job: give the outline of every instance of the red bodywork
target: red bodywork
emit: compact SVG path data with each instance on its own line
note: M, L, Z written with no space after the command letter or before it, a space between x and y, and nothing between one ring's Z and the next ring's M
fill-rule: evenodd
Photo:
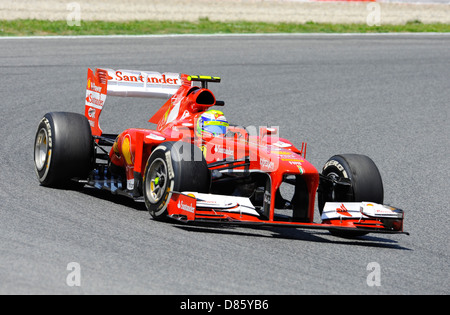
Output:
M315 196L320 182L319 173L315 167L306 160L306 143L302 143L302 148L298 149L287 140L278 137L276 128L258 127L253 134L246 128L229 126L232 136L220 137L197 137L195 132L196 120L200 114L215 105L224 105L217 101L213 93L208 88L195 86L191 76L181 74L176 77L164 74L134 74L106 69L98 69L95 73L89 68L85 113L91 125L93 136L101 137L103 133L99 125L99 118L107 95L132 96L139 96L140 90L133 92L110 88L107 84L120 84L124 82L143 85L153 83L169 89L167 95L168 99L149 121L157 125L156 130L144 129L127 129L118 136L109 154L111 163L126 170L127 180L132 181L138 175L143 177L146 163L155 147L166 141L181 141L193 143L202 149L209 168L212 172L228 166L235 172L260 173L270 178L270 187L264 195L264 216L258 216L243 212L234 212L228 208L224 211L213 205L203 204L192 194L181 192L174 192L167 208L169 217L186 222L215 222L254 225L254 224L275 225L332 230L337 229L366 230L390 233L395 232L402 232L402 220L393 228L387 229L380 219L367 217L357 219L343 215L336 219L327 219L320 223L314 223ZM299 216L295 212L289 219L277 217L275 197L282 184L290 176L296 179L301 178L307 195Z

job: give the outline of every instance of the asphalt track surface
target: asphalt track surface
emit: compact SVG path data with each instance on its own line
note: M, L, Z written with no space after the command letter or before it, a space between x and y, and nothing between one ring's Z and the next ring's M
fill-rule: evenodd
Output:
M448 183L449 153L450 37L438 35L358 36L313 36L184 37L51 39L0 40L0 131L1 135L0 210L0 294L380 294L449 294L449 198ZM328 232L275 228L266 229L190 227L153 221L142 205L88 189L79 192L44 188L39 185L33 170L33 143L38 121L48 111L70 111L83 113L87 67L104 67L221 75L223 83L211 86L218 99L226 100L225 113L230 122L243 125L279 126L282 136L299 146L303 140L308 142L307 157L319 170L331 155L339 153L361 153L372 157L381 171L385 188L385 202L406 210L405 228L411 236L373 234L354 240L331 236ZM101 120L103 129L108 132L119 132L128 127L146 127L148 118L160 107L161 101L109 98ZM66 282L69 262L77 262L81 268L81 286L69 287ZM379 264L381 286L369 286L367 280L373 270L367 268L372 261Z

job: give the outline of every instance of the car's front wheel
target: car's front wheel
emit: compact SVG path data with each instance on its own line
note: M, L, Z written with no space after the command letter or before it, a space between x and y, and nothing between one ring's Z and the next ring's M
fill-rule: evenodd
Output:
M153 218L160 220L166 219L168 213L167 208L173 192L194 191L192 192L208 193L211 185L211 176L202 152L199 148L191 144L179 141L181 142L165 142L155 148L149 158L145 170L143 184L143 193L146 206Z
M330 179L330 182L338 182L341 178L350 183L348 187L338 187L335 185L328 185L319 189L318 194L318 203L319 211L321 214L326 202L360 202L365 201L383 204L384 194L382 179L379 171L372 159L364 155L354 154L342 154L331 157L325 164L321 173ZM343 236L359 236L367 233L358 232L332 232L332 234Z

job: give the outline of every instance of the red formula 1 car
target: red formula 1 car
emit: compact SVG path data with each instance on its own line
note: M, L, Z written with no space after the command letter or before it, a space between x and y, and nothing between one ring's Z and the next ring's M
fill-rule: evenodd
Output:
M254 226L279 226L328 230L337 235L362 235L370 232L403 233L403 210L383 205L383 186L380 174L374 162L366 156L351 154L336 155L329 159L320 173L306 159L306 143L299 149L287 140L278 137L278 128L258 127L242 127L229 124L222 112L214 109L224 105L224 101L218 101L208 87L209 82L221 82L219 77L138 71L103 69L88 70L84 116L76 113L58 112L47 113L39 123L35 139L34 156L36 173L41 185L56 187L70 182L106 190L144 202L153 218L161 220L173 219L184 223L213 223ZM118 135L103 133L98 122L107 96L164 98L168 99L149 121L157 125L156 129L127 129ZM316 195L322 223L313 223Z

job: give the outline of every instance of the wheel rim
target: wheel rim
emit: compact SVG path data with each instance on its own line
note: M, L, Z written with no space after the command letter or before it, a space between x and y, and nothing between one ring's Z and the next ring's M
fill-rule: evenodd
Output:
M354 198L353 194L353 190L351 187L350 191L343 191L342 188L338 187L334 182L347 177L343 176L337 172L333 171L330 171L326 176L330 178L333 183L330 188L330 192L329 190L325 195L325 202L336 202L340 201L344 202L345 201L352 202Z
M159 202L163 197L166 190L167 184L167 167L165 163L162 159L158 158L159 159L154 160L149 169L147 176L145 188L146 188L147 196L150 202L154 204Z
M331 201L335 201L337 199L336 196L336 192L334 184L333 185L329 196L331 199ZM327 175L327 176L331 178L333 179L331 180L337 180L339 177L339 175L333 172L332 172Z
M35 164L38 171L42 170L46 164L48 151L48 136L46 128L42 128L39 132L36 138L35 147Z

